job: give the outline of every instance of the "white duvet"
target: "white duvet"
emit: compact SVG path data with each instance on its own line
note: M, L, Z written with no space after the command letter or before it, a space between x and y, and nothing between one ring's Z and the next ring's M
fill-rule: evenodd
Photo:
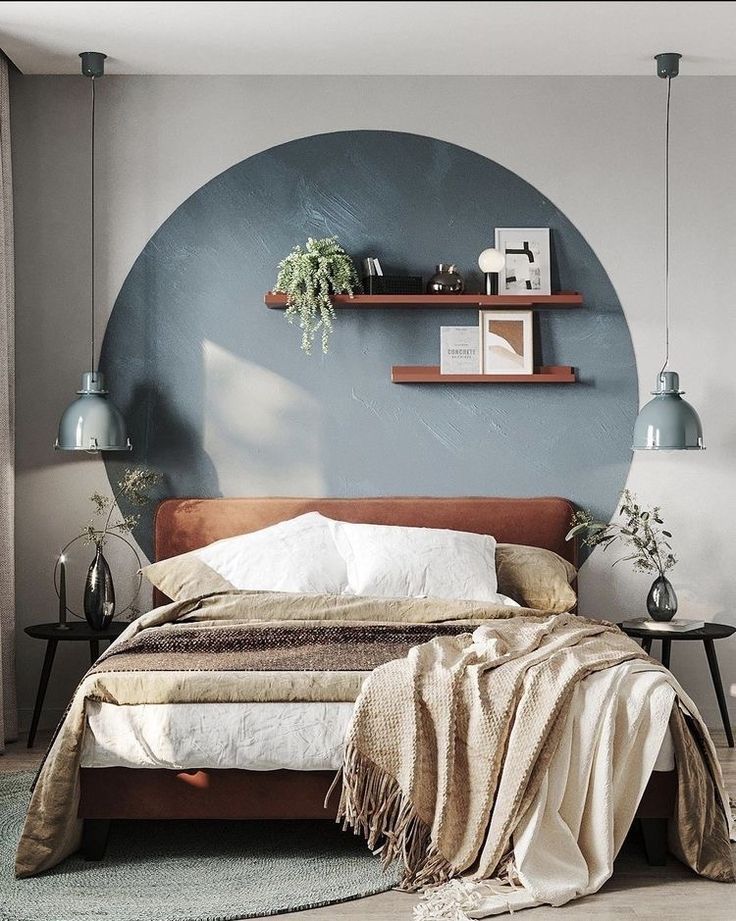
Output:
M338 769L342 762L343 742L354 705L350 702L313 702L166 704L126 706L90 701L82 757L82 767L164 768L184 770L199 768L231 768L262 771L284 769L309 771ZM654 770L670 770L674 767L672 744L667 730L656 759ZM581 701L595 683L588 678L581 686Z
M238 769L260 771L283 769L310 771L338 769L342 762L343 742L354 706L352 702L285 702L118 705L89 700L87 707L87 721L81 765L87 767L163 768L184 770L198 768Z

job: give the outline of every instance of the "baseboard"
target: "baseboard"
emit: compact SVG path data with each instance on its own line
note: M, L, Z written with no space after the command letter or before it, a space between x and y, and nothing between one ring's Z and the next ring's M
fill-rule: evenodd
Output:
M60 708L43 708L39 722L38 731L54 731L65 711ZM19 734L27 736L32 719L33 708L18 708L18 720Z

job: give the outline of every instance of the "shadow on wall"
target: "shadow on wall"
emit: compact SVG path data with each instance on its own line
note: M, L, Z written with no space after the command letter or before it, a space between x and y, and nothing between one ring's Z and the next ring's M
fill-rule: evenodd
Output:
M169 399L164 391L152 384L140 383L135 387L130 400L120 407L135 438L133 451L129 454L105 455L105 464L111 484L116 483L126 468L139 465L153 468L163 472L164 478L152 497L153 501L143 509L133 507L122 497L119 504L123 514L142 514L151 524L153 512L158 501L172 494L217 497L222 495L215 466L202 445L201 435L177 410L176 403ZM153 425L167 434L165 440L158 444L156 461L152 462L145 454L146 432ZM135 530L136 539L148 558L153 559L152 527L150 523L148 528ZM177 493L172 492L172 481L177 487Z
M564 495L606 517L612 512L630 466L630 435L639 402L633 349L621 307L607 275L583 237L553 203L514 173L471 151L436 139L388 131L348 131L309 137L278 146L238 163L193 193L158 230L136 260L117 298L103 344L101 364L108 375L112 397L126 412L134 451L132 460L162 471L170 495L382 495ZM576 365L587 386L397 386L390 383L391 364L437 364L440 325L477 325L476 310L343 310L338 316L329 355L304 356L299 349L300 330L263 305L263 293L273 286L279 260L309 236L335 234L357 261L367 254L379 256L386 271L431 275L437 262L454 262L468 279L478 278L477 255L491 243L496 226L550 227L560 289L583 291L586 305L582 310L545 312L538 321L543 363ZM144 515L135 536L147 553L151 545L151 514ZM105 459L111 479L130 457Z

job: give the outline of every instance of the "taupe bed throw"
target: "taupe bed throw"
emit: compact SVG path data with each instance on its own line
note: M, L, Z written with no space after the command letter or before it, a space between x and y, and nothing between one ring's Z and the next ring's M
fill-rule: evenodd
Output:
M641 649L614 627L563 614L556 616L524 609L436 599L379 599L233 591L213 594L156 609L133 622L82 680L58 729L36 781L16 857L16 875L29 876L52 867L80 846L79 765L83 745L88 699L117 704L277 701L302 700L351 701L360 695L348 743L340 812L375 844L384 841L383 859L398 857L404 862L406 886L417 887L466 870L483 877L499 869L513 828L552 756L572 689L586 674L632 658L646 658ZM695 870L718 879L732 879L719 769L706 730L680 716L674 736L680 783L675 847Z
M543 618L526 616L485 624L470 634L440 637L412 650L406 658L379 667L365 680L346 741L339 819L364 834L370 846L379 849L386 864L398 859L403 865L403 887L410 890L436 885L463 873L476 880L503 876L513 830L534 796L555 750L575 685L592 672L647 655L614 626L563 614ZM680 785L679 800L671 836L674 850L695 872L724 882L734 880L720 769L705 729L694 734L676 706L672 722ZM672 679L683 703L686 696Z
M439 633L459 633L484 620L513 616L524 609L433 599L392 599L231 591L216 593L158 608L134 621L83 678L56 733L36 781L16 857L16 875L31 876L53 866L80 847L81 822L77 817L79 798L79 766L86 726L86 701L93 700L116 704L282 701L354 701L366 676L378 664L407 655L409 649Z

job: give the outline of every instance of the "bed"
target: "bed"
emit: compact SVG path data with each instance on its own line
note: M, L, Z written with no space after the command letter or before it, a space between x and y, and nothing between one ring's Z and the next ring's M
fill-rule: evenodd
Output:
M551 550L577 565L577 544L565 540L574 506L563 498L404 497L351 499L274 498L213 499L167 499L159 505L155 520L155 559L167 559L230 536L251 532L314 510L330 518L351 522L439 528L493 535L500 542L533 546ZM325 806L325 798L334 777L334 764L323 770L270 769L259 762L259 770L226 767L189 769L149 768L103 759L100 747L91 746L80 772L79 817L84 820L83 848L89 859L101 859L112 819L335 819L336 797ZM638 810L648 861L657 865L666 859L666 820L672 813L677 791L675 771L654 770ZM347 718L344 710L321 713L322 722ZM671 767L666 752L656 766ZM96 713L98 735L104 734L100 713ZM156 591L154 605L168 600Z

